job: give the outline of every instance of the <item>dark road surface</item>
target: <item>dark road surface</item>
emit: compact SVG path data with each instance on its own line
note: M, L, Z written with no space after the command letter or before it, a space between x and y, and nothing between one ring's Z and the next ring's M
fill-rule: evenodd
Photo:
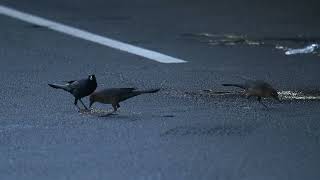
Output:
M0 90L1 96L0 107L0 180L30 180L41 179L58 180L117 179L150 180L175 179L180 180L204 180L208 179L225 180L318 180L320 176L319 166L320 158L320 100L285 100L280 104L272 100L264 100L270 109L263 108L255 99L247 100L238 94L210 95L201 90L208 89L215 91L238 90L224 87L220 84L242 81L242 76L269 81L280 91L320 91L320 57L311 55L285 56L283 52L270 47L224 46L212 46L180 37L182 33L236 33L259 37L281 37L303 35L314 37L320 36L318 1L281 1L271 1L257 2L228 0L224 2L205 1L159 0L111 1L95 0L79 2L68 0L58 0L54 1L34 0L23 1L1 0L0 4L121 41L187 60L186 64L163 64L130 54L29 24L0 14ZM142 95L122 103L117 116L99 117L95 114L81 114L73 104L73 97L65 92L52 89L46 84L54 82L83 78L92 73L96 75L99 89L107 87L163 88L159 93ZM110 105L94 104L97 109L111 109Z

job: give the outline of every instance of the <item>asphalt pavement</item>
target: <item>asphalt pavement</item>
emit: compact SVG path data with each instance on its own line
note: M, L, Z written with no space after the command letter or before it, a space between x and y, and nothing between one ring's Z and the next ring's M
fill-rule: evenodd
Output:
M221 180L318 180L320 176L319 166L320 158L320 100L284 98L282 103L267 99L263 101L270 107L265 108L255 100L242 97L238 90L221 86L222 83L242 82L244 77L268 81L281 92L286 91L310 92L315 96L320 93L320 57L312 54L292 56L287 56L280 50L267 46L215 46L184 37L184 33L240 34L255 37L295 37L301 35L318 38L320 31L318 1L261 1L257 2L228 0L223 2L204 0L197 1L167 0L104 1L100 0L83 1L61 0L52 1L44 0L13 1L1 0L0 4L97 34L182 59L189 62L165 64L74 37L12 18L0 14L0 97L0 177L5 180L66 179L71 180L108 179L159 180L167 179L188 180L216 179ZM110 87L162 88L158 93L138 96L123 102L117 116L99 117L97 113L79 113L73 103L73 97L67 93L50 88L47 83L84 78L89 74L96 74L99 89ZM112 110L110 105L94 104L95 110ZM225 95L214 92L231 91ZM88 97L83 101L88 105Z

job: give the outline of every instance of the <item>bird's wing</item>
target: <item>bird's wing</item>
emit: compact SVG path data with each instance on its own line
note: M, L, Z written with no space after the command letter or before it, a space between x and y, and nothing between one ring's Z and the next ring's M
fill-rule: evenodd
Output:
M114 88L113 91L118 93L121 94L126 93L130 93L136 89L134 88Z
M69 81L62 81L69 84L71 84L77 80L71 80Z
M118 90L126 92L131 92L137 89L135 88L117 88Z
M70 82L68 86L72 89L76 89L80 88L80 82L78 81L72 81L71 84Z
M127 94L132 92L136 89L134 88L111 88L109 89L105 89L101 91L102 94L111 96L115 96L125 94Z
M273 89L273 88L270 84L266 82L261 80L258 80L256 81L252 84L251 89L262 91L264 91L268 89Z

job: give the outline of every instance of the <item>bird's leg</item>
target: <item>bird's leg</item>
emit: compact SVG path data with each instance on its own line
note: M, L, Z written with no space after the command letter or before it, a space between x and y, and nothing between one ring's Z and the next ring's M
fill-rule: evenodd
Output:
M283 102L277 97L272 97L280 103Z
M80 98L79 100L83 106L84 106L86 110L89 110L82 101Z
M108 114L112 114L117 111L118 106L118 104L120 108L120 106L117 102L117 104L112 104L113 110L111 113Z
M118 108L120 108L120 104L118 102L116 106Z
M115 112L117 111L117 104L112 104L113 110L113 111L101 116L101 117L105 117L111 115Z
M258 102L262 104L265 108L267 108L269 107L262 102L262 98L259 96L257 100L258 100Z
M251 96L252 98L252 96L249 92L245 90L243 93L243 94L248 100Z
M241 90L240 95L243 96L247 97L246 91L242 91Z
M248 99L251 99L249 98L253 96L249 94L247 94L244 96Z
M79 110L80 112L81 109L77 104L78 99L76 97L74 103L74 104Z

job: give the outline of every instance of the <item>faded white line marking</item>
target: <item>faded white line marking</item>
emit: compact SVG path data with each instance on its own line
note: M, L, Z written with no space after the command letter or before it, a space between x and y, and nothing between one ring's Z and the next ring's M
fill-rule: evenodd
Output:
M63 33L75 37L83 39L103 45L116 49L140 56L152 60L162 63L183 63L187 62L187 61L169 56L164 54L153 51L132 45L115 40L83 30L79 29L66 25L43 18L30 14L26 13L4 6L0 5L0 14L4 15L27 22L33 24L46 27L49 29Z

